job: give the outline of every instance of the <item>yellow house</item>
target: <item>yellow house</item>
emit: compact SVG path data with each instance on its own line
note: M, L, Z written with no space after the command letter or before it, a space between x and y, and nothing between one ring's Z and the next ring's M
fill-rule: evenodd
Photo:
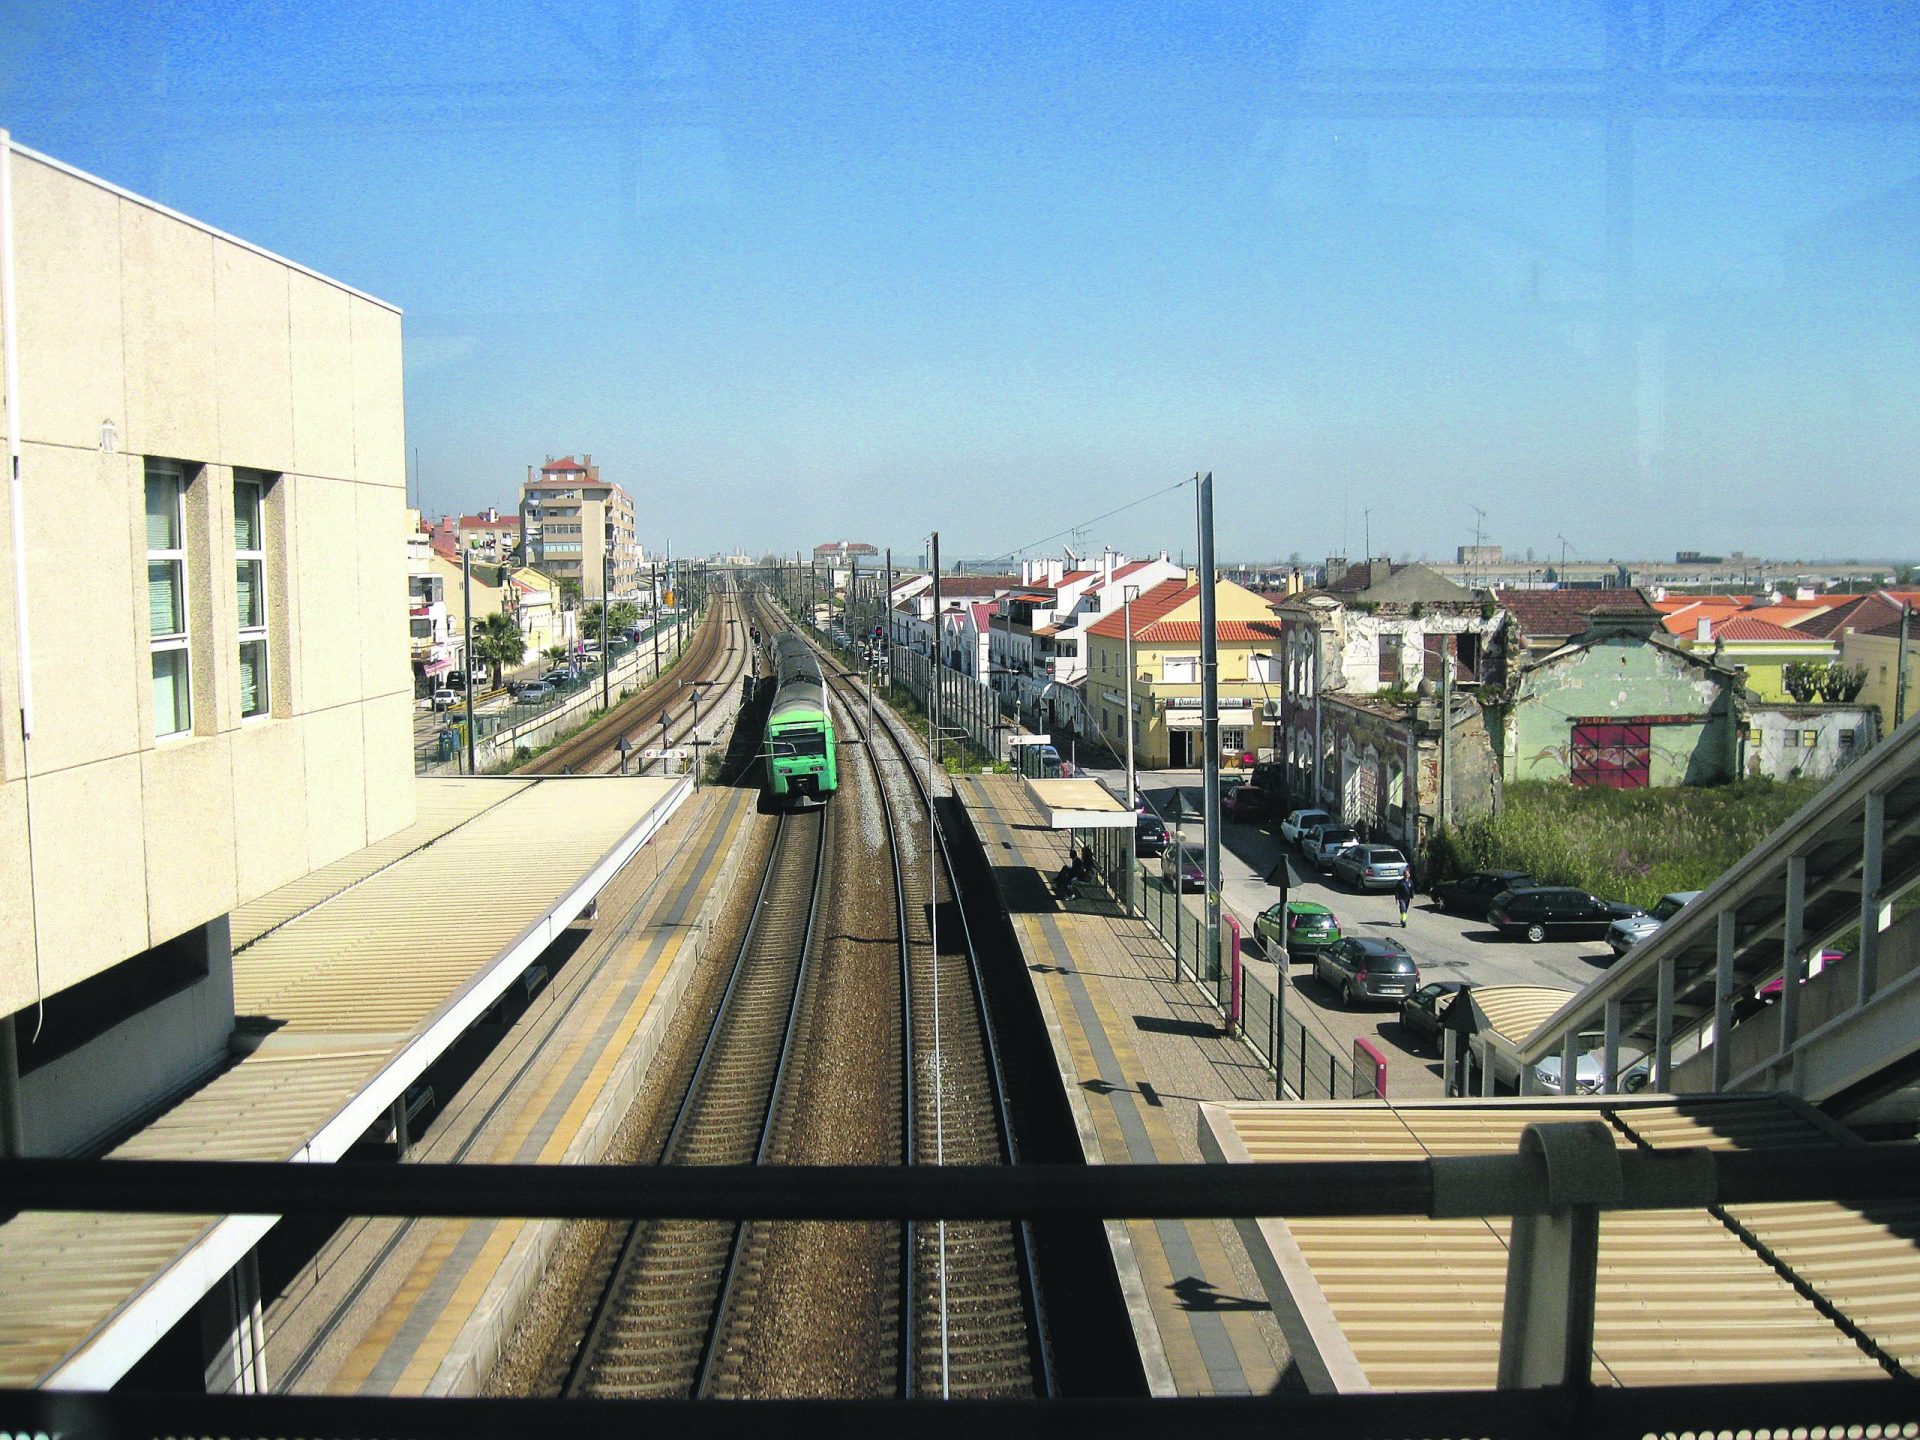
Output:
M1749 695L1760 701L1786 702L1792 699L1783 685L1783 668L1790 663L1827 664L1839 658L1839 646L1833 639L1805 634L1754 615L1742 613L1719 619L1701 618L1688 629L1674 633L1674 642L1681 648L1741 672Z
M1192 577L1162 583L1139 596L1131 605L1132 667L1126 665L1127 610L1115 608L1088 629L1088 668L1084 704L1090 727L1119 753L1125 749L1127 704L1134 706L1136 763L1144 767L1192 768L1202 764L1200 587ZM1215 586L1221 761L1238 766L1246 755L1275 746L1281 693L1278 653L1281 633L1267 599L1232 582L1220 581Z

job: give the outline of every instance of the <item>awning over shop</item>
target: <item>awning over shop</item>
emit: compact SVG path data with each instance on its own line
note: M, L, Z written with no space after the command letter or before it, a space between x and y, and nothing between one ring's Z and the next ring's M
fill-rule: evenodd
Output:
M1168 709L1164 717L1167 728L1179 730L1197 730L1203 728L1203 712L1197 709ZM1254 714L1250 707L1223 708L1219 712L1218 718L1221 725L1243 728L1253 724Z

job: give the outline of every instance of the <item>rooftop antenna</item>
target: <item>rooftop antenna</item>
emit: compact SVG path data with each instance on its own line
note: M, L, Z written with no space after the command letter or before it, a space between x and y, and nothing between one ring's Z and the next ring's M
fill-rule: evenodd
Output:
M1483 544L1483 523L1487 513L1483 508L1476 505L1470 505L1476 516L1476 523L1474 529L1474 545L1477 552Z
M1564 573L1566 562L1566 556L1569 543L1564 535L1558 535L1561 547L1561 557L1560 566L1562 583L1564 583Z
M1366 507L1363 511L1363 543L1365 551L1363 559L1370 563L1372 559L1370 536L1370 521L1371 509Z

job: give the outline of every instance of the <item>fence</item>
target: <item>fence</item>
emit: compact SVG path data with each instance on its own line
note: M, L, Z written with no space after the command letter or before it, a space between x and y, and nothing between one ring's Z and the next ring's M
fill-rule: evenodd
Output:
M1131 835L1123 830L1092 831L1088 847L1095 869L1112 894L1134 909L1172 953L1174 979L1189 979L1203 987L1241 1042L1274 1075L1277 1098L1338 1099L1375 1094L1371 1076L1358 1076L1348 1059L1331 1050L1288 1010L1285 956L1277 957L1272 981L1246 966L1243 951L1263 955L1260 941L1242 936L1231 920L1224 925L1219 947L1206 954L1205 923L1144 863L1129 869Z

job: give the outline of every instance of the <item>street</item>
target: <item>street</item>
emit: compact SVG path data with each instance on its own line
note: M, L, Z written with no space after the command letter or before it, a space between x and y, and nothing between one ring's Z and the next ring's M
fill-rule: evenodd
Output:
M1423 981L1462 980L1477 987L1512 984L1557 986L1572 991L1584 988L1613 961L1604 940L1532 943L1505 940L1483 922L1441 913L1428 895L1418 895L1402 930L1393 893L1358 893L1318 874L1264 825L1225 821L1220 841L1223 914L1231 914L1251 938L1254 918L1278 899L1265 878L1286 850L1290 869L1290 898L1326 904L1346 935L1382 934L1399 940L1418 963ZM1441 1092L1439 1049L1432 1041L1403 1038L1396 1008L1385 1006L1349 1011L1313 975L1311 962L1293 964L1290 1013L1307 1025L1335 1055L1349 1056L1354 1038L1368 1038L1387 1059L1390 1096L1438 1096ZM1198 815L1202 796L1200 771L1139 772L1136 784L1172 831L1176 795L1188 814ZM1101 778L1116 795L1125 793L1124 770L1088 767L1079 772ZM1188 844L1200 840L1203 826L1197 817L1180 825ZM1189 893L1183 901L1195 914L1203 913L1202 896ZM1255 962L1255 974L1270 970Z

